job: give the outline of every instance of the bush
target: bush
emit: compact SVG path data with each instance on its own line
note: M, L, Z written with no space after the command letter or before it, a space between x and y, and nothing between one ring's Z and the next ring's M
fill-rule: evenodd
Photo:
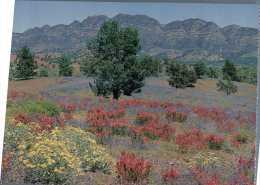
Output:
M179 147L182 151L183 152L187 152L188 150L195 149L201 149L205 147L205 138L203 133L198 129L191 131L184 131L184 133L182 134L178 134L175 138L176 142L179 146Z
M81 164L79 159L71 154L67 144L63 141L53 140L41 137L39 137L32 145L28 150L24 152L27 147L26 143L22 143L19 145L20 153L19 161L21 162L21 166L25 175L25 182L30 183L40 183L47 184L51 183L58 184L68 184L80 171L80 166Z
M121 153L122 157L116 162L116 166L118 173L118 177L121 181L126 182L140 182L146 179L147 179L152 167L152 162L150 161L144 161L146 160L142 157L138 158L132 153L125 153L123 150Z
M237 92L237 86L229 80L228 80L225 82L221 81L223 80L218 80L220 81L216 84L217 86L217 90L226 94L229 95Z
M99 146L93 138L94 136L91 134L79 128L77 128L70 126L66 126L62 128L57 128L57 127L51 132L50 137L65 142L71 152L78 157L81 161L82 168L86 170L96 171L100 171L105 173L109 173L111 170L112 163L113 161L111 157L105 150L103 147Z
M44 100L27 100L29 101L25 101L19 104L14 108L11 110L10 111L13 115L18 113L20 112L24 112L25 114L34 115L38 115L40 114L48 116L58 116L60 113L60 108L52 103L48 101Z

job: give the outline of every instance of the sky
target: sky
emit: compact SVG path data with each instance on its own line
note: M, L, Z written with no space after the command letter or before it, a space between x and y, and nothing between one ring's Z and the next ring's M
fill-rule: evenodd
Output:
M173 21L180 20L184 20L190 18L199 18L208 21L214 22L221 27L233 24L236 24L242 26L258 28L258 9L257 5L219 4L207 4L163 3L136 3L96 2L69 2L58 1L54 2L48 1L16 1L15 7L13 31L18 33L23 32L30 28L39 27L47 24L51 26L59 24L70 24L75 20L82 21L89 16L98 15L105 15L111 18L119 13L123 13L132 15L139 14L146 15L156 19L162 24L166 24Z

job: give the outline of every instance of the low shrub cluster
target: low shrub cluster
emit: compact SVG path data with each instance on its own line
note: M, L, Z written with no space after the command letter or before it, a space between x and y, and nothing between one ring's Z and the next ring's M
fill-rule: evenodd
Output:
M142 157L138 158L135 154L131 153L127 153L123 151L121 153L122 157L116 162L116 166L118 174L118 178L123 182L125 183L134 182L141 182L147 179L152 167L152 162L150 161L144 161L146 160Z
M196 150L201 149L207 146L211 149L216 150L220 150L222 147L224 143L224 138L217 136L213 134L207 134L209 135L204 134L199 130L201 129L196 129L192 131L189 131L185 130L183 134L178 134L175 138L175 140L182 152L186 152L189 150Z
M107 152L106 154L105 148L102 147L98 145L94 139L93 135L82 130L82 129L70 126L67 126L61 129L57 127L51 132L50 137L51 137L57 140L62 141L66 143L66 145L70 146L69 149L72 153L80 159L82 163L81 167L85 169L86 170L97 171L101 171L105 173L110 173L112 168L111 168L113 161L111 157Z
M110 173L113 167L113 158L106 152L104 148L98 145L94 139L93 135L81 129L70 126L55 127L53 120L49 117L40 115L37 119L42 124L29 123L25 122L9 121L6 125L4 148L5 154L5 167L7 168L12 156L19 161L18 165L12 167L15 171L19 171L21 182L32 183L55 184L73 184L73 181L78 174L83 170L99 171L105 173ZM35 129L39 127L45 128L43 130Z

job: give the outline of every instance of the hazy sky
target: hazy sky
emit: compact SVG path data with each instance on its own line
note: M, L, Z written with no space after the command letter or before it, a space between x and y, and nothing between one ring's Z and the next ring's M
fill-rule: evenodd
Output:
M22 32L30 28L43 26L43 25L47 24L52 26L58 24L69 24L75 20L83 21L86 17L94 15L105 15L109 17L113 17L119 13L124 13L133 15L138 14L142 14L147 15L156 19L161 23L164 24L177 20L183 20L189 18L200 18L208 21L212 21L222 27L232 24L236 24L249 27L258 27L258 10L257 5L241 5L219 4L185 4L163 3L111 3L98 2L100 3L92 2L64 2L60 1L52 2L43 2L17 1L15 6L14 23L14 27L13 25L14 32Z

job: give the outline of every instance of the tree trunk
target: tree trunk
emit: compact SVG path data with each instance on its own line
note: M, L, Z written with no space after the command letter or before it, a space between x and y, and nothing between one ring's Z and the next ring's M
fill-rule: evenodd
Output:
M120 92L118 91L113 91L113 99L118 100L120 96Z

